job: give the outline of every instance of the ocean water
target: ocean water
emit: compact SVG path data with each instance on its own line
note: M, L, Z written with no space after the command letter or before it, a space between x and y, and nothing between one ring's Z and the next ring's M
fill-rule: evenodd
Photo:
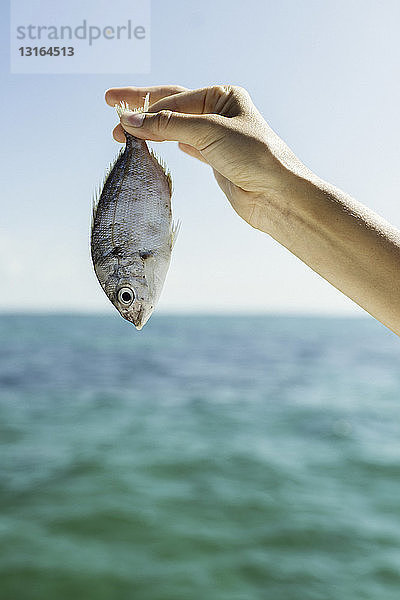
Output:
M25 316L1 316L0 322L0 600L309 600L398 600L400 594L400 340L371 319L343 319L292 317L171 317L155 315L140 334L118 316Z

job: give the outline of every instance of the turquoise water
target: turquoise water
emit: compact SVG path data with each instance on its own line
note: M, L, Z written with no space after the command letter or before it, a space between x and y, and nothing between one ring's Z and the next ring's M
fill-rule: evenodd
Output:
M400 346L398 338L372 320L278 317L154 317L140 334L118 317L56 316L4 316L0 318L0 600L206 600L294 600L399 599L400 591Z

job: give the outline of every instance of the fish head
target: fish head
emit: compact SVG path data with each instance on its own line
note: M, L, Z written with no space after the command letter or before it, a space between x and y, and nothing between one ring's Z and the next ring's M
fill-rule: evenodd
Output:
M143 253L127 263L122 265L121 261L115 264L102 265L95 265L96 274L107 296L123 318L133 324L140 331L149 319L158 301L169 265L169 257L155 256L150 253Z
M110 298L112 302L124 319L134 324L137 330L141 330L150 317L155 307L155 303L152 299L150 290L145 279L136 277L128 280L125 278L119 281L112 298Z
M140 252L139 257L141 262L140 269L136 266L131 272L130 278L124 277L119 280L118 288L115 292L114 300L114 304L123 317L135 325L136 329L141 330L152 314L159 299L164 283L170 260L170 250L162 252Z

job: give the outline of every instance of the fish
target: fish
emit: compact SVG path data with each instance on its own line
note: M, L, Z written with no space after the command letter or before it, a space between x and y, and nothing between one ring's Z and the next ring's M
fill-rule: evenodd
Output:
M94 200L91 229L91 256L96 277L108 298L123 318L134 325L137 330L141 330L155 309L164 284L171 259L171 255L180 224L172 219L171 199L172 195L172 178L163 161L157 157L144 140L138 139L124 130L126 141L125 146L107 172L103 185ZM119 116L131 109L125 102L115 106ZM133 110L148 112L150 95L146 95L144 107Z

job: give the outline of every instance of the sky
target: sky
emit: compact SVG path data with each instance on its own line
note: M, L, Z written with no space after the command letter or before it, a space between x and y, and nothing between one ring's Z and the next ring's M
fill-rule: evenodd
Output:
M89 237L92 194L119 148L110 133L118 118L104 102L104 90L114 86L176 83L190 88L229 83L246 87L264 118L309 168L385 217L396 226L400 226L400 115L400 56L398 34L400 3L396 0L317 0L218 0L198 2L153 0L151 7L151 66L149 74L106 74L10 74L9 60L9 6L1 2L1 127L0 304L0 311L54 311L115 312L98 284L90 260ZM157 152L166 160L174 180L173 211L183 222L159 306L159 312L258 313L265 312L354 315L363 314L359 308L271 238L251 228L236 215L213 179L210 168L183 154L173 142L157 143ZM106 3L97 0L99 16Z

